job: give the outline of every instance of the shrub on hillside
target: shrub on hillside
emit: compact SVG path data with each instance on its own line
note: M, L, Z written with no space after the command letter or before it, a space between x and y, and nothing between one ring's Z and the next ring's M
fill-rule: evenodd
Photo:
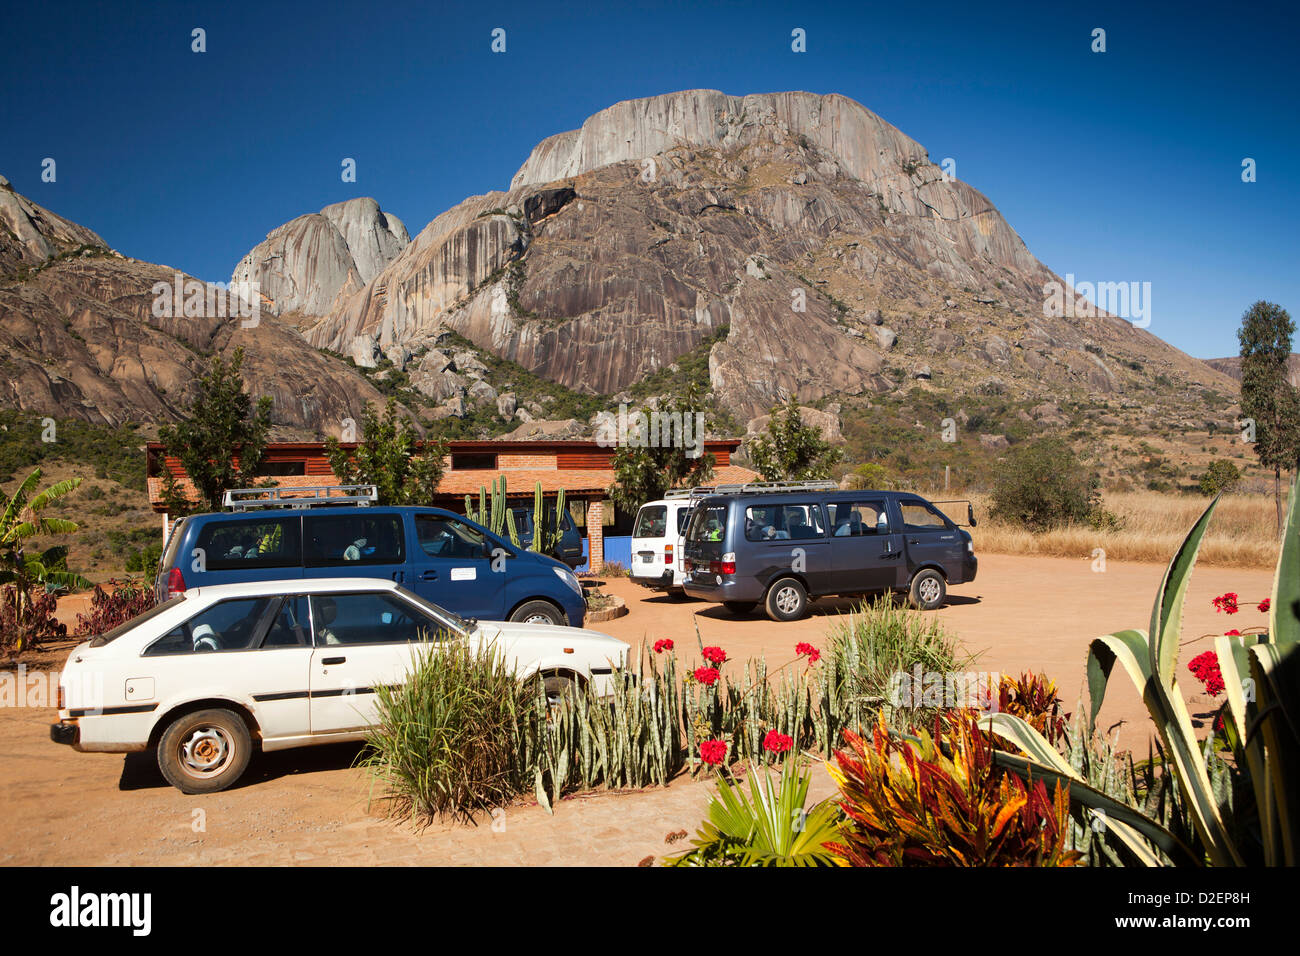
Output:
M1084 465L1064 439L1041 439L1011 452L996 475L992 491L993 515L996 519L1038 531L1070 523L1086 523L1096 526L1112 525L1114 516L1101 509L1100 479L1095 470Z
M1210 463L1206 472L1199 478L1199 488L1202 494L1213 496L1233 489L1242 480L1242 474L1235 464L1226 459L1216 459Z

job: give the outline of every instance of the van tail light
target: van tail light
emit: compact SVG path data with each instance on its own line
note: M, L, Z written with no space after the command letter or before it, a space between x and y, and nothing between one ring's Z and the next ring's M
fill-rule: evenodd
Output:
M664 551L664 559L666 565L671 566L674 560L674 546L671 544L666 544Z
M721 561L711 561L709 567L710 573L725 575L732 575L736 573L736 567L735 554L730 552L723 555Z
M187 587L180 568L172 567L167 576L166 592L164 595L164 600L176 595L186 592Z
M66 708L66 695L65 688L62 681L59 682L57 696L57 709L62 710Z

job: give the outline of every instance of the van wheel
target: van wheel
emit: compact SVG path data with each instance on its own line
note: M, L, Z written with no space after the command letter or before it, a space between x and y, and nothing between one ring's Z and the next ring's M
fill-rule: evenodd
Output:
M248 729L239 714L223 709L210 709L187 714L173 721L161 737L157 752L158 765L163 775L170 784L187 794L215 793L231 786L240 778L247 767L251 756L252 744Z
M736 616L741 616L749 614L754 608L757 602L747 601L727 601L723 602L726 609L732 614Z
M944 602L946 595L946 582L940 573L932 569L920 571L913 579L910 587L909 596L910 602L914 608L922 610L932 610L941 606Z
M793 578L782 578L772 585L765 598L765 609L768 616L775 621L790 621L802 617L806 612L808 601L806 590L798 580Z
M542 624L563 626L567 624L567 620L562 612L549 602L542 600L535 600L526 602L515 610L510 616L509 621L533 624Z

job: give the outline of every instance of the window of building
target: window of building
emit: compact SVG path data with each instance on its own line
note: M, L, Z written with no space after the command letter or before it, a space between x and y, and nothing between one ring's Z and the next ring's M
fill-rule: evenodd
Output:
M451 457L451 470L497 470L497 455L493 453L453 453Z

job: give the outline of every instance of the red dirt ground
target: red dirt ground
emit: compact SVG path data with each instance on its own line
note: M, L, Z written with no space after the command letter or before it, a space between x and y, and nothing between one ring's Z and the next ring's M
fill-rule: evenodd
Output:
M351 765L359 748L344 744L258 756L243 781L230 791L205 797L186 796L167 786L148 755L82 755L48 741L48 725L57 713L50 708L0 708L0 865L392 864L435 865L515 864L626 865L676 850L664 838L677 830L696 831L712 789L708 781L680 778L667 788L622 794L598 793L564 800L553 815L526 803L507 808L497 826L437 823L421 831L385 820L377 807L368 807L368 780ZM1055 678L1071 711L1082 688L1086 645L1093 636L1126 627L1146 627L1163 566L1109 562L1106 573L1092 573L1088 560L984 555L977 583L956 587L938 616L978 657L976 669L1015 673L1028 668ZM605 589L626 598L630 614L596 627L632 643L670 636L687 663L697 659L696 624L706 645L719 644L736 661L763 653L773 667L792 658L795 642L824 643L832 617L849 609L850 601L828 601L803 621L780 625L758 616L735 620L718 606L654 596L623 579L609 578ZM1201 567L1192 578L1179 668L1184 691L1200 690L1185 661L1211 645L1199 635L1265 623L1253 605L1271 592L1270 572ZM1103 728L1118 724L1124 744L1144 752L1149 727L1138 695L1118 675L1099 722ZM1236 590L1248 609L1230 618L1212 611L1211 597ZM1214 705L1198 693L1188 697L1191 714L1204 720ZM27 667L58 667L67 650L35 656ZM828 777L816 771L813 798L833 792Z

